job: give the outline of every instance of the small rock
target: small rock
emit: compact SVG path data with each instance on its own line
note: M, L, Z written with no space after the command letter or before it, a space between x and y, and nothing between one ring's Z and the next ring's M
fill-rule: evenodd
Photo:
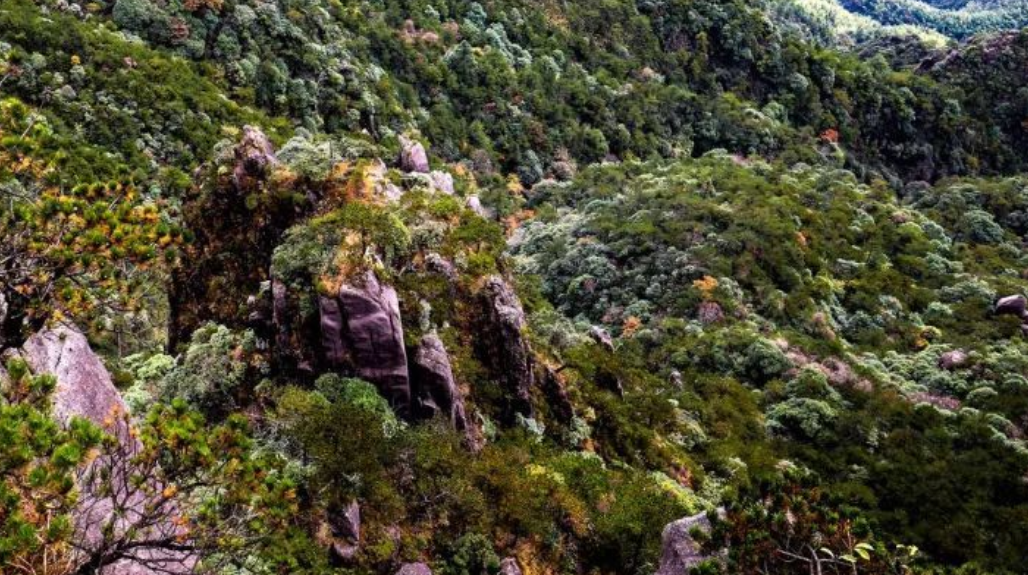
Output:
M449 195L453 195L455 192L453 176L449 173L441 171L432 171L430 174L430 180L432 188Z
M691 533L695 528L710 533L711 525L708 515L704 512L672 522L665 527L662 534L662 553L656 575L681 575L689 572L689 570L710 558L702 549L700 544L693 537Z
M683 377L680 371L676 370L672 370L672 371L669 375L669 382L674 388L678 389L682 389L684 386Z
M407 563L402 565L395 575L432 575L432 571L427 564L418 562L420 563Z
M943 353L938 360L938 367L947 370L952 370L960 368L966 365L969 356L964 350L958 349Z
M243 137L234 150L235 165L233 169L233 178L237 187L243 187L247 182L264 176L269 168L278 163L274 151L274 147L268 138L259 128L252 126L244 126L243 131Z
M522 575L522 572L515 558L511 557L507 557L501 561L499 572L499 575Z
M338 559L345 561L353 560L359 550L361 527L360 505L355 500L343 508L328 511L328 524L333 540L331 547L333 555Z
M995 304L994 312L998 315L1015 315L1024 318L1028 307L1028 298L1022 295L1012 295L1001 299Z
M478 196L469 196L466 202L466 207L481 217L487 219L492 219L494 214L482 204Z
M589 331L590 337L596 342L612 353L614 350L614 343L612 338L606 330L598 326L592 326Z
M717 302L705 301L699 304L697 312L697 316L700 322L707 325L719 322L724 319L724 314L722 308Z
M401 136L400 141L401 145L400 164L402 171L411 172L425 173L429 172L429 166L426 151L421 143Z

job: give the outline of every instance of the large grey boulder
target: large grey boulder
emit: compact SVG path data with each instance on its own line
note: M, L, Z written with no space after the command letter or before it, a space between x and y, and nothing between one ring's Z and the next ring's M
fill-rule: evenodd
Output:
M118 441L119 451L113 456L124 462L124 467L112 465L113 474L82 473L78 478L80 493L73 516L77 551L87 556L111 551L108 540L123 539L138 544L133 553L115 560L98 571L99 575L174 575L192 573L198 559L192 551L164 549L138 543L185 535L180 527L169 520L175 514L174 504L166 501L158 509L168 520L146 521L139 519L154 502L129 479L132 458L140 446L126 418L127 409L101 360L92 350L85 336L73 327L60 325L37 333L25 342L20 354L34 374L49 374L56 378L56 388L52 399L54 416L64 424L74 417L84 418L101 427ZM104 462L108 455L104 453L92 465Z
M432 332L423 336L413 356L410 367L414 399L413 413L416 418L428 419L440 414L449 420L454 429L461 431L468 431L468 423L462 394L455 381L448 354L442 341L436 333Z
M376 385L398 415L405 419L410 417L411 394L405 346L397 293L392 287L381 284L373 272L369 271L357 282L342 285L335 297L320 297L321 346L328 368L352 369L357 376Z
M503 385L507 393L508 409L507 417L513 422L515 414L532 417L530 395L534 382L532 351L524 332L526 325L525 315L517 296L509 284L501 276L490 276L479 293L482 306L482 317L476 349L480 360Z
M110 375L100 359L92 350L84 335L71 327L61 325L36 333L25 342L21 354L33 373L53 375L56 379L56 386L53 396L53 413L60 422L66 423L73 417L82 417L98 425L104 426L119 420L127 411L126 405L112 382Z
M709 533L711 529L711 524L706 512L704 512L669 523L664 529L662 535L662 553L656 575L686 575L690 569L711 558L703 550L692 534L694 530L698 530Z

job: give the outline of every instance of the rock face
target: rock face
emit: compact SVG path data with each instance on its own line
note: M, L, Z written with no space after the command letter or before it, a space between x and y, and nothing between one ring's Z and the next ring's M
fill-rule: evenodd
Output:
M351 369L360 377L376 385L399 417L408 419L411 412L411 393L403 333L396 291L392 287L380 284L373 272L368 272L359 284L344 284L335 297L320 297L321 346L327 368Z
M54 413L58 420L65 423L73 416L83 417L99 425L128 411L101 360L93 353L84 335L71 327L59 326L35 334L25 342L22 355L32 371L37 374L50 374L56 377L57 383L53 398Z
M512 422L515 414L532 417L530 394L534 381L531 349L523 333L526 323L524 312L513 289L499 275L488 278L480 292L482 315L477 348L477 352L481 361L504 386L508 400L508 417Z
M696 528L708 533L711 529L711 523L705 512L669 523L664 529L662 535L662 554L656 575L684 575L691 569L711 557L704 553L700 545L690 533Z
M400 139L401 145L400 158L399 160L401 169L406 172L429 173L429 165L426 152L422 144L418 142L402 137Z
M413 417L420 419L429 419L439 414L447 418L457 431L468 431L468 423L462 394L455 381L447 352L443 343L436 333L429 333L423 337L414 354L410 369L413 391Z

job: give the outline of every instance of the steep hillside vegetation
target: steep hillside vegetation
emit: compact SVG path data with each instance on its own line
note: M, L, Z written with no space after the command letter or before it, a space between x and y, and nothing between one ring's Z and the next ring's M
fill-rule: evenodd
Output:
M844 54L828 46L839 25L862 30L871 20L803 21L784 3L734 0L523 2L272 0L11 0L0 3L0 561L0 572L79 574L138 573L472 575L755 573L1020 573L1028 562L1028 287L1028 139L1028 33L1008 32L957 44L890 38ZM936 2L931 11L1001 10L1004 6Z

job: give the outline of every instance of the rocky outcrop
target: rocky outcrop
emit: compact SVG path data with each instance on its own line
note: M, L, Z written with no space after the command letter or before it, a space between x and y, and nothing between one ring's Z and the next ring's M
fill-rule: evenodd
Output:
M184 224L195 236L172 269L168 295L169 311L169 349L176 353L178 345L187 343L196 329L208 322L215 322L237 330L249 326L251 309L246 304L249 296L259 293L268 280L272 254L287 229L311 207L309 203L298 202L291 194L271 194L266 183L279 163L270 140L257 128L248 126L243 129L242 138L233 148L196 172L195 183L182 210Z
M413 417L420 419L430 419L438 415L445 417L457 431L469 432L463 397L454 378L448 354L442 341L435 332L424 335L413 355L410 367L413 395Z
M479 294L482 311L476 349L480 360L504 387L508 401L507 418L512 423L516 413L531 418L532 410L530 395L534 382L532 351L523 331L526 325L525 315L518 298L508 283L500 275L487 278Z
M94 353L84 335L71 327L59 326L32 335L25 343L21 355L34 373L54 375L57 382L53 397L53 413L59 421L66 423L73 417L82 417L100 425L117 421L121 415L127 413L127 407L113 384L109 373L98 356Z
M665 527L662 534L662 553L656 575L682 575L712 557L703 551L701 544L697 542L692 533L697 530L709 533L711 529L711 522L705 512L672 522Z
M399 161L401 169L406 172L429 173L429 165L425 149L421 143L401 136L400 140L401 148Z
M1018 294L1002 298L995 303L994 312L997 315L1013 315L1018 317L1022 320L1021 328L1022 334L1028 337L1028 298L1022 295Z
M397 294L393 288L380 283L374 273L369 271L358 283L343 284L334 297L323 296L319 299L321 335L321 347L326 367L333 369L351 370L359 377L376 385L399 417L407 419L411 413L411 393L405 347Z

